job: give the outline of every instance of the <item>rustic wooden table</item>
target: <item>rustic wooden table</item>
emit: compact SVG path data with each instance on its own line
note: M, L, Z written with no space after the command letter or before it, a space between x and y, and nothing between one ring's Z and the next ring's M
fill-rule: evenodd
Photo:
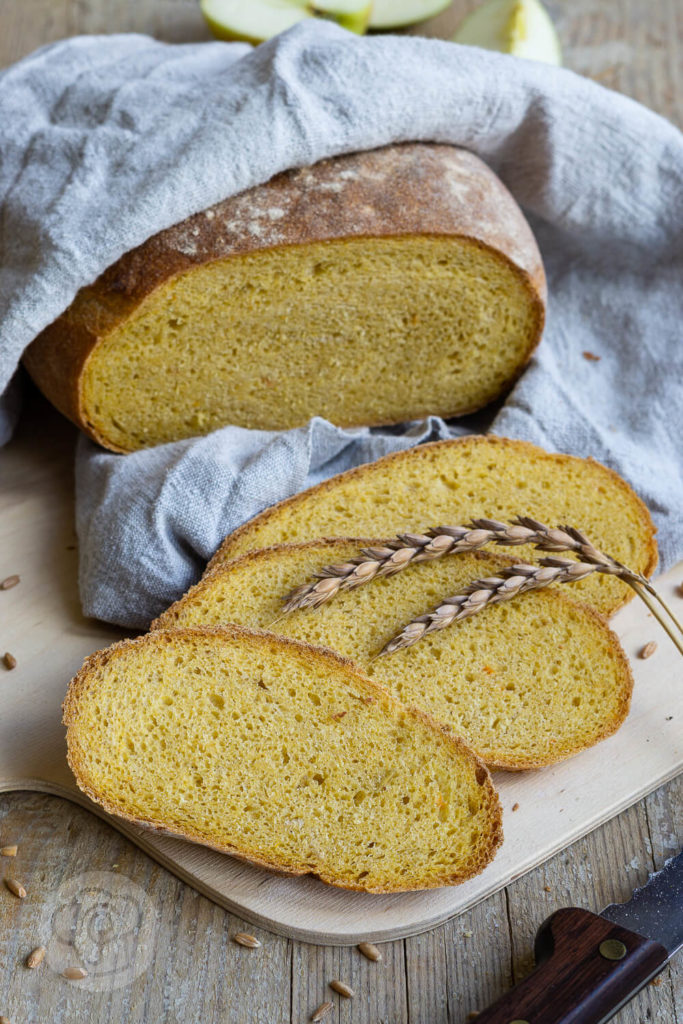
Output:
M537 925L558 906L577 905L595 909L624 898L678 848L683 832L683 779L679 778L466 914L425 935L383 945L381 963L371 963L355 949L312 946L259 931L212 904L150 860L113 829L80 808L53 797L21 793L0 795L0 844L19 843L16 873L30 886L31 898L24 903L0 891L0 1013L16 1024L104 1022L233 1022L237 1024L299 1024L326 998L335 1004L328 1021L369 1024L454 1024L465 1020L526 974L532 965L533 938ZM640 100L680 125L683 121L683 8L678 0L570 0L548 4L560 33L567 66ZM10 63L40 45L76 33L145 32L176 43L209 37L193 0L0 0L0 66ZM64 935L66 943L75 930L101 952L101 970L76 986L45 970L26 970L25 956L43 939L46 928ZM677 960L614 1019L621 1024L683 1024L683 957ZM426 34L448 37L475 0L456 0L448 11L420 29ZM263 947L249 951L231 940L242 929L258 934ZM327 983L336 977L354 988L355 998L345 1001L330 991Z

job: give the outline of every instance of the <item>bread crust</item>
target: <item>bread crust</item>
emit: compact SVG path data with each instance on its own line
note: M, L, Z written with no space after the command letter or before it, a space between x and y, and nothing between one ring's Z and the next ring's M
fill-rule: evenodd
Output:
M289 876L311 875L330 885L348 890L375 893L420 891L414 887L369 887L305 867L289 867L226 844L207 842L206 838L192 831L170 829L160 820L139 818L97 793L81 761L73 732L77 725L78 703L90 684L91 673L122 652L141 645L172 642L182 637L199 639L214 635L218 639L244 641L251 639L271 646L276 657L285 648L293 649L310 661L321 660L334 662L352 677L355 684L367 690L371 699L380 700L390 707L422 722L439 735L454 751L472 763L478 784L483 788L491 819L491 839L469 872L435 879L419 889L459 884L480 873L492 859L503 840L502 809L489 772L485 765L461 739L421 710L403 705L382 686L362 674L352 661L329 649L275 635L266 631L229 624L217 627L191 627L150 633L131 639L122 640L88 657L78 673L71 680L62 706L63 722L67 730L67 759L80 790L108 813L155 832L191 841L229 855L244 862Z
M469 435L464 437L427 443L386 455L379 459L350 469L268 507L227 536L207 565L207 572L211 572L219 565L239 556L242 552L231 553L249 532L278 514L281 510L291 508L305 500L310 494L320 494L335 487L338 482L362 478L369 469L379 464L394 465L404 460L427 457L432 450L449 446L457 446L465 450L483 443L498 447L522 450L555 461L587 462L603 471L623 495L625 500L636 512L646 538L647 564L641 571L649 578L653 573L658 561L657 545L655 538L656 530L646 505L626 481L613 470L591 457L585 458L559 453L550 453L529 442L493 435ZM628 595L612 611L612 615L634 596Z
M359 548L385 545L387 540L348 538L325 538L320 540L272 546L247 552L236 559L222 564L206 574L177 601L151 624L150 631L174 629L174 613L182 608L185 603L208 589L216 576L257 560L267 554L277 555L279 551L305 551L321 548L329 552L329 564L336 560L338 549L353 545ZM615 733L624 722L629 712L634 683L631 666L618 637L611 628L607 618L586 602L577 601L557 588L542 591L545 598L557 602L560 609L564 607L578 608L606 633L610 650L618 663L622 684L617 711L592 743L597 744ZM490 770L515 771L535 770L567 759L587 748L578 742L574 747L568 748L553 761L523 757L512 758L501 750L487 758L485 762ZM501 565L514 565L515 559L498 551L489 553L474 551L467 555L488 566L493 558ZM351 659L350 662L362 676L363 668ZM386 689L382 684L377 683L382 689Z
M36 383L57 408L95 441L115 451L124 451L88 422L82 393L85 365L99 342L129 317L161 285L204 264L264 250L348 239L429 236L467 239L497 255L516 271L536 310L537 328L517 369L520 374L541 338L545 316L546 280L537 243L516 202L496 175L474 154L446 144L402 143L375 150L329 158L309 167L283 172L269 181L230 198L159 233L120 258L91 285L81 290L70 307L35 339L24 355L24 363Z

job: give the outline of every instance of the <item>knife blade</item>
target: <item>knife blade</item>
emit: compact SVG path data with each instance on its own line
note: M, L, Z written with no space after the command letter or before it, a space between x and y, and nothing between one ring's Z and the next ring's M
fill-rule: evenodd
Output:
M612 904L600 911L600 916L634 932L658 942L667 949L670 958L683 944L683 849L678 855L669 859L661 870L652 874L644 886L635 890L627 902L620 904Z
M477 1017L477 1024L604 1024L648 982L664 968L669 960L683 945L683 850L672 858L624 903L608 905L599 915L579 908L565 908L557 911L545 921L537 933L535 947L536 967L530 975Z

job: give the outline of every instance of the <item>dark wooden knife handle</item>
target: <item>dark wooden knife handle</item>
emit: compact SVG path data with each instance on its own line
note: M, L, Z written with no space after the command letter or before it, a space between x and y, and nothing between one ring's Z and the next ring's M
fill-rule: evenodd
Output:
M663 946L582 909L566 908L553 913L538 930L535 947L536 967L530 975L477 1017L477 1024L603 1024L666 964L669 955Z

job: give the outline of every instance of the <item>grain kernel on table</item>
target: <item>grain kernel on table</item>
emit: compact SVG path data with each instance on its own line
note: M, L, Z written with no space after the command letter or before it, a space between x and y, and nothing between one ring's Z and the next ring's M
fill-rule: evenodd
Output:
M354 990L344 982L335 979L335 980L330 981L329 986L337 993L345 998L352 998L354 995Z
M23 885L14 879L6 878L4 880L6 888L19 899L23 899L27 896L27 892Z
M17 665L17 661L16 657L9 652L5 652L3 658L3 662L7 670L13 670Z
M642 647L639 653L639 657L642 659L646 659L652 656L655 652L657 648L657 644L655 641L651 641Z
M45 957L46 953L46 947L42 946L39 946L30 953L26 960L26 967L30 969L35 969L41 964Z
M17 855L18 847L16 844L0 847L0 856L9 857L14 857Z
M247 948L254 949L261 947L261 942L254 936L248 933L240 932L233 935L233 941Z
M319 1006L310 1017L311 1024L317 1024L325 1019L329 1015L333 1008L333 1004L327 1000Z
M62 972L62 976L69 980L82 980L86 977L88 972L82 968L73 966L65 968Z
M17 585L20 581L20 576L15 574L7 577L0 582L0 590L7 590L12 588Z
M377 946L372 943L366 942L360 942L357 947L360 952L368 959L374 962L382 961L382 955Z

